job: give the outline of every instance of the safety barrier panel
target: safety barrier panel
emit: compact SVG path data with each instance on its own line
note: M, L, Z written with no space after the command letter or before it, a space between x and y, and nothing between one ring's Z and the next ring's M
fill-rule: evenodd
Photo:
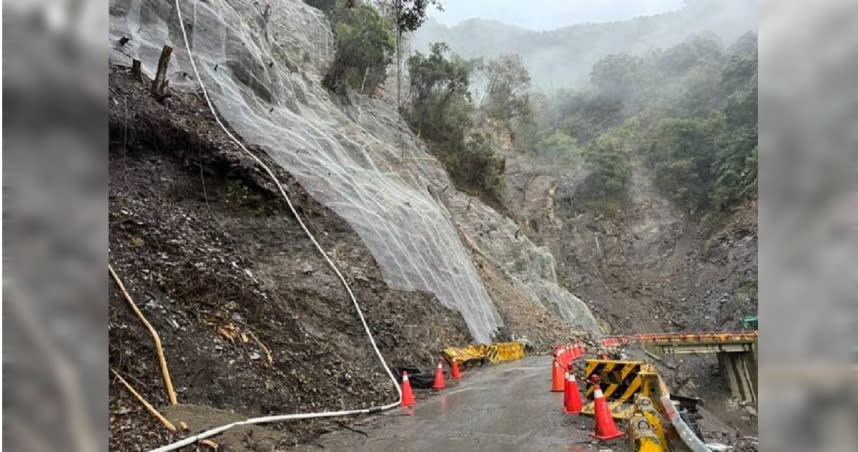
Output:
M640 452L660 452L668 450L668 428L673 442L678 437L685 449L694 452L711 452L678 413L667 386L653 366L639 361L599 360L586 360L587 382L592 375L598 375L600 385L605 385L604 395L610 400L608 405L614 418L628 420L633 450ZM555 361L567 360L565 367L569 367L572 361L583 355L583 349L576 346L558 346L554 350ZM594 404L591 402L583 407L581 413L594 415ZM588 396L594 392L593 385L586 390ZM609 393L606 389L614 387ZM653 404L656 399L659 405Z
M468 364L474 361L485 361L485 350L483 345L469 345L469 346L462 348L451 347L444 349L442 353L445 359L450 363L455 362L462 364Z
M611 410L613 417L620 419L628 419L632 416L634 407L632 403L638 394L649 396L653 386L657 381L658 375L653 367L640 361L629 361L592 359L586 361L585 381L597 383L601 386L604 395L609 401L608 405ZM593 414L593 401L582 408L582 414ZM596 385L590 385L586 391L586 397L591 398Z
M509 361L522 359L524 356L524 344L517 342L509 342L505 343L500 343L487 346L486 357L491 362Z
M508 342L506 343L471 345L461 348L453 347L445 348L442 352L445 359L450 363L455 362L462 364L470 364L474 362L497 362L517 360L523 358L525 353L525 348L524 344L517 342Z

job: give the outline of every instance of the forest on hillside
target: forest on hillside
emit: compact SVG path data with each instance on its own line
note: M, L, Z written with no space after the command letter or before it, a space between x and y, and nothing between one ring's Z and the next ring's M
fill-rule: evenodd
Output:
M519 125L527 151L556 168L589 168L590 193L596 200L622 202L633 165L644 165L652 169L656 185L667 195L694 216L723 211L756 194L757 174L757 37L749 32L725 49L714 35L705 34L693 37L674 47L653 51L642 57L625 54L609 55L597 62L590 73L594 89L531 95L532 122Z
M543 90L535 88L524 56L512 53L489 58L462 58L445 42L430 43L427 52L416 51L405 59L398 51L403 34L418 28L425 19L426 8L431 2L408 2L415 20L406 24L385 1L356 4L343 0L327 0L322 6L331 18L338 54L324 82L329 88L345 97L347 89L377 96L380 90L395 90L402 116L445 166L459 189L474 193L495 207L502 208L504 160L498 153L497 126L509 134L516 152L528 154L554 174L587 174L583 203L607 215L621 211L633 168L640 164L650 169L656 186L693 217L713 219L756 194L757 138L757 36L752 30L726 45L714 31L693 35L675 45L639 53L624 52L604 55L590 67L588 88ZM397 60L394 80L388 79L388 67Z
M757 30L757 2L753 0L685 0L683 8L658 14L617 21L596 23L580 23L552 30L532 30L482 18L473 18L449 27L430 18L414 35L409 48L426 53L434 42L444 42L465 59L481 57L493 59L505 54L519 54L531 73L533 86L539 90L548 91L570 87L579 88L589 85L589 68L606 55L623 52L641 56L656 48L668 48L678 44L689 36L707 31L716 35L725 43L733 42L744 33ZM533 15L544 14L539 7L534 6Z
M504 166L490 143L492 136L484 126L488 121L509 131L516 151L529 154L555 174L587 171L587 203L609 214L621 209L634 165L644 165L652 170L657 187L696 218L719 213L756 195L757 135L757 37L749 32L727 47L722 45L718 37L708 33L694 36L674 47L654 50L642 57L624 53L609 55L596 62L591 71L592 89L539 92L531 89L529 73L518 55L503 55L493 60L466 60L453 53L444 43L434 43L428 55L418 52L408 60L412 87L409 119L461 185L492 199L499 196Z

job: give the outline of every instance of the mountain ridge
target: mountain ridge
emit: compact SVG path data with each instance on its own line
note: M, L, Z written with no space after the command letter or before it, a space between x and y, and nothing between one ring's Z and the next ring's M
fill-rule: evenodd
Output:
M642 16L623 21L581 23L544 31L532 30L494 20L472 18L450 27L431 19L412 36L411 50L425 52L431 42L444 41L457 53L466 58L493 58L506 53L517 53L523 57L525 65L531 73L534 87L541 90L550 90L556 88L580 88L589 84L589 70L596 61L609 54L625 52L637 54L674 45L691 36L709 31L717 35L724 44L731 43L744 33L757 30L756 0L700 0L687 3L682 9L650 16Z

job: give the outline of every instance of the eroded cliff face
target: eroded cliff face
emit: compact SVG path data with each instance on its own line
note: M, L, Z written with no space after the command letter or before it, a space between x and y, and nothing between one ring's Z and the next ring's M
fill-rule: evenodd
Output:
M715 230L675 206L653 184L651 174L644 164L634 165L627 201L622 204L617 215L605 215L584 203L587 172L582 162L565 162L563 167L554 167L525 154L514 152L504 130L494 127L489 129L496 138L498 152L506 158L505 189L505 206L521 230L520 234L547 248L557 260L556 274L562 286L585 299L592 310L611 330L621 332L648 332L669 330L738 329L742 317L756 312L757 248L756 202L749 202L728 213Z
M430 292L444 306L461 313L474 340L487 343L507 322L503 315L516 315L497 306L471 256L477 252L492 268L500 269L504 280L536 309L548 309L576 328L593 332L599 329L586 304L558 284L555 261L548 248L537 246L518 231L516 223L471 196L456 191L443 168L401 120L392 105L382 100L353 95L346 101L332 96L320 82L334 55L329 23L322 13L297 0L282 0L267 6L248 0L213 0L206 2L180 2L181 12L173 2L149 0L117 0L111 3L111 62L128 65L133 57L142 60L144 73L152 77L161 48L165 43L175 48L169 74L171 89L196 92L199 88L185 45L178 14L182 16L200 78L221 118L246 143L264 150L270 158L293 176L310 195L347 221L367 246L391 289ZM123 36L131 39L125 44L118 43Z

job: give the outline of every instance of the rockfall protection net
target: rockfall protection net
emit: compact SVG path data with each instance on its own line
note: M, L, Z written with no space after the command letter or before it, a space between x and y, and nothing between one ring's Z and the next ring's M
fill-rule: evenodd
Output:
M295 177L312 196L344 218L362 238L380 266L387 283L394 289L427 291L435 294L442 304L461 312L476 342L487 342L502 322L444 208L435 201L431 187L439 188L439 180L449 185L447 175L405 129L394 110L380 101L359 97L353 107L339 108L321 84L322 75L333 58L333 40L329 25L321 13L298 0L259 1L245 0L188 0L182 8L194 56L203 81L218 112L247 144L259 146ZM196 90L196 85L182 41L174 4L157 0L110 0L112 60L127 65L133 57L141 60L145 74L153 77L162 45L167 44L175 48L168 75L172 89ZM124 45L117 44L122 37L130 38Z

